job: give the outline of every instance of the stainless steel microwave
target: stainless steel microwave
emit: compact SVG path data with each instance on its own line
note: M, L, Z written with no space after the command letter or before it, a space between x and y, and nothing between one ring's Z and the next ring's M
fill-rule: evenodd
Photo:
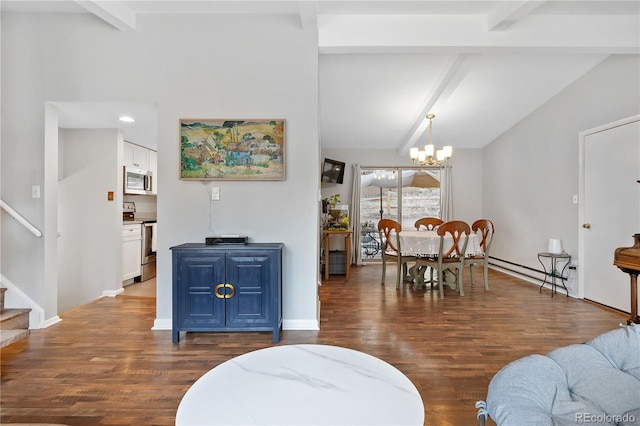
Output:
M153 186L153 175L151 171L124 166L124 194L147 195L151 195Z

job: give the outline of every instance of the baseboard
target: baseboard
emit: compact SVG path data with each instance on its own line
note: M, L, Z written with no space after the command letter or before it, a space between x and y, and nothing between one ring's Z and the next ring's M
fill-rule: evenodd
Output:
M318 320L283 320L283 330L306 330L315 331L320 329Z
M498 265L490 265L489 268L506 274L517 278L539 287L543 284L540 280L536 280L526 275L520 274L518 272L508 269L503 268ZM567 291L558 283L556 286L556 291L562 295L566 295ZM551 282L547 282L544 286L545 289L551 290L552 286ZM568 296L570 297L577 298L577 296L569 292Z
M49 319L43 322L42 327L42 328L46 328L50 326L58 323L62 321L62 319L58 316L56 314L56 316Z
M172 319L162 319L156 318L154 321L154 326L153 324L152 330L172 330Z
M102 297L114 297L124 292L124 288L120 288L116 290L104 290L102 294Z

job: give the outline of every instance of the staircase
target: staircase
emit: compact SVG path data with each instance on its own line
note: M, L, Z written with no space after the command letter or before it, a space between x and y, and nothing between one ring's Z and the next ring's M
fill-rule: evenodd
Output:
M5 309L4 303L6 288L0 288L0 348L7 346L29 336L30 332L28 328L29 326L29 314L32 309Z

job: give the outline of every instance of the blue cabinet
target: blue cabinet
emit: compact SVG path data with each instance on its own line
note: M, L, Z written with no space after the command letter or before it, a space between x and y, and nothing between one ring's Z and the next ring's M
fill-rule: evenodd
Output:
M258 243L243 245L210 245L189 243L172 247L173 313L173 343L178 343L180 331L271 331L273 335L273 342L277 344L282 323L282 243Z

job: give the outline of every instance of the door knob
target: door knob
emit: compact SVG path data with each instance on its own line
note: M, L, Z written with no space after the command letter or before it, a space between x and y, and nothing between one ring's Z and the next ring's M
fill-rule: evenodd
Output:
M585 223L581 226L583 226L583 228L588 229L590 229L591 225L589 223Z

